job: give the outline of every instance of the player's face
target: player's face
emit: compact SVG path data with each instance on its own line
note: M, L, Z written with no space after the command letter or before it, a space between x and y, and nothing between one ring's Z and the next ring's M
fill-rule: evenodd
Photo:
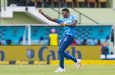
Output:
M62 11L62 13L63 17L67 17L68 13L67 11Z

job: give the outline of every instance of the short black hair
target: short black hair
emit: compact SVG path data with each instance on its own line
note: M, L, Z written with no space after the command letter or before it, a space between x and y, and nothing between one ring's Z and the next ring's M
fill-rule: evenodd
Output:
M69 9L65 8L63 9L62 10L62 11L66 11L69 12Z

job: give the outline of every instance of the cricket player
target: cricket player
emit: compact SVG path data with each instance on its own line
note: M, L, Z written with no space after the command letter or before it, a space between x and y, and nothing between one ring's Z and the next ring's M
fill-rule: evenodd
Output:
M59 68L54 72L64 72L65 71L64 64L64 57L73 61L74 61L77 68L80 68L81 64L81 59L77 59L76 57L71 56L64 51L68 48L68 46L74 41L75 33L75 28L77 23L77 19L75 15L70 15L70 11L66 8L65 7L62 11L63 18L61 19L54 19L48 16L40 9L39 12L40 13L49 20L50 20L59 24L64 27L64 33L60 43L59 44L59 48L58 52L59 58Z

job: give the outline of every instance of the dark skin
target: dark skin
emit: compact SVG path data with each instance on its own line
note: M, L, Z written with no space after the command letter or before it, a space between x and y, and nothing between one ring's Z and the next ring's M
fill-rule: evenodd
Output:
M49 20L55 22L56 22L57 19L54 19L48 16L40 9L39 12L40 13ZM63 18L66 18L70 16L70 13L66 11L62 11ZM74 20L73 19L72 24L66 24L66 26L76 26L77 22L78 21ZM65 23L64 22L59 25L64 26L65 26Z

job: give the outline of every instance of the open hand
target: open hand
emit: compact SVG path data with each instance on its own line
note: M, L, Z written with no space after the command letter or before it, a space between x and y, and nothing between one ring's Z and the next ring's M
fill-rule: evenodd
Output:
M39 8L39 13L43 14L42 13L44 12L40 9Z

